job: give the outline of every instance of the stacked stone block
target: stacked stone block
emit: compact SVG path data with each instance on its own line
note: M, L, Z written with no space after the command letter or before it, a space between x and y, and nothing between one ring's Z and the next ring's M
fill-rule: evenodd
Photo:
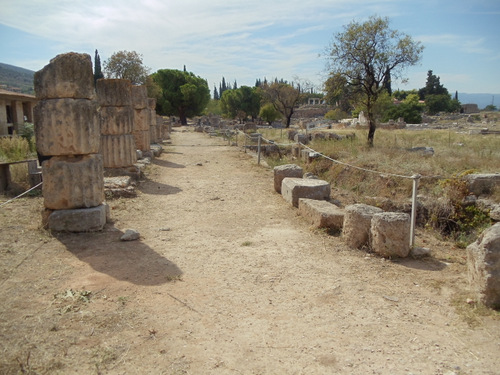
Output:
M47 210L46 216L49 229L75 231L100 230L105 225L107 208L103 205L104 197L103 168L102 157L99 153L100 134L91 58L86 54L69 53L56 56L41 70L35 73L34 82L36 95L39 102L34 109L35 132L37 141L37 152L45 159L42 163L44 204ZM78 228L72 226L66 215L75 209L78 217ZM95 211L98 211L100 220L95 221ZM93 212L87 215L89 208ZM56 215L54 210L59 210Z
M157 131L157 127L156 110L155 112L156 104L156 99L152 98L148 98L149 119L150 127L149 126L150 132L150 137L151 143L159 143L159 139Z
M136 148L141 151L145 152L149 152L151 143L150 128L150 111L148 104L147 90L146 86L137 86L133 85L131 87L132 105L134 109L134 117L133 134Z
M105 168L117 168L130 167L137 161L135 143L133 134L134 110L132 107L131 90L131 84L129 80L119 79L99 79L96 87L99 106L100 123L101 127L100 146L101 152L103 156L103 164Z
M370 238L371 222L374 215L384 211L380 208L364 204L355 204L346 206L343 227L343 237L348 247L361 249L363 247L370 247Z

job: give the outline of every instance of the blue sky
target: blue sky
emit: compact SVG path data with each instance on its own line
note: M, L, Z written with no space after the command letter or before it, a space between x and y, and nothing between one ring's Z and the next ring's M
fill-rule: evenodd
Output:
M378 0L242 0L0 0L0 62L38 71L58 54L73 51L93 55L96 48L103 62L115 52L122 50L135 51L143 55L143 61L153 72L159 69L186 69L208 80L210 87L218 86L223 76L229 82L252 86L257 78L281 78L291 81L297 78L310 81L319 88L327 75L324 54L334 35L353 20L363 21L372 15L388 17L392 28L407 34L424 45L423 57L420 64L407 70L408 84L393 83L393 88L410 89L424 87L428 70L432 70L451 93L500 93L500 0L494 0Z

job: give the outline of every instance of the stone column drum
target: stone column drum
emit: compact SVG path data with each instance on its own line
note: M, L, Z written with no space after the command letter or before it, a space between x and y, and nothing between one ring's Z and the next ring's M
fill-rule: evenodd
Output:
M131 91L131 84L129 80L121 79L99 79L96 86L97 96L99 106L99 110L101 130L100 144L105 168L119 168L132 166L137 160L135 144L133 133L134 109L132 108Z
M150 135L150 119L149 121L150 112L148 107L147 86L137 86L133 85L131 87L132 105L134 109L134 117L133 132L136 148L141 151L146 152L150 151L151 138Z
M67 53L57 56L41 70L35 73L34 82L36 96L39 102L34 109L35 132L37 141L37 152L45 159L42 163L44 204L46 208L45 216L48 229L70 231L86 231L102 229L106 222L107 206L103 204L104 198L103 168L102 157L99 153L100 134L91 58L88 54ZM69 215L77 220L69 220ZM59 210L57 216L53 210Z
M150 125L150 137L151 143L157 143L159 142L157 134L157 130L156 113L155 109L156 107L156 99L152 98L148 98L149 119Z

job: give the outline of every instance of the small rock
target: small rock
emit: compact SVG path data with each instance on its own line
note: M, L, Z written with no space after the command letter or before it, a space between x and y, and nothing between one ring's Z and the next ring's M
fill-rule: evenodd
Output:
M431 251L429 248L419 247L412 247L414 248L410 249L410 255L415 258L420 258L430 256Z
M137 231L133 229L127 229L120 239L122 241L131 241L138 240L140 237L140 233Z
M169 231L172 229L168 227L165 228L160 228L159 231Z

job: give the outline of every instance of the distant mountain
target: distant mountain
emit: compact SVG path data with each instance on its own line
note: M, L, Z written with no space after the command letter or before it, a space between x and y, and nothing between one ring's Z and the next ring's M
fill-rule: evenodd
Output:
M13 91L18 91L23 93L28 94L34 95L34 88L33 81L35 72L30 70L6 64L0 62L0 88Z
M483 109L487 106L492 104L499 108L500 108L500 94L472 94L462 93L458 92L458 98L461 104L478 104L479 109Z

